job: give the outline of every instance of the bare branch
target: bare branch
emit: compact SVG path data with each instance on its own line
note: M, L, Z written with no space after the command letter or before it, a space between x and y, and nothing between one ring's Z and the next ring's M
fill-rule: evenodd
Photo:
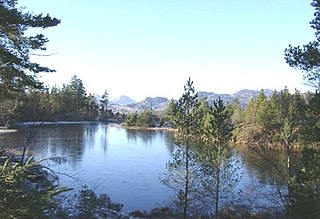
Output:
M60 53L57 52L56 53L46 54L42 54L30 53L30 55L43 57L52 56Z
M0 68L6 67L9 63L10 62L8 62L3 64L0 66Z

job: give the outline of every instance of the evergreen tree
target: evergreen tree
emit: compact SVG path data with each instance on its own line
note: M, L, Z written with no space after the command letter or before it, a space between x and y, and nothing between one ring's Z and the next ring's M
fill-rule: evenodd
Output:
M290 217L295 218L307 218L314 219L319 218L320 212L320 168L319 170L320 162L320 155L319 148L305 147L303 150L301 162L301 168L297 175L292 178L291 186L290 207Z
M108 118L108 109L107 111L109 100L109 93L105 90L100 101L99 108L100 115L100 119L105 120L109 119Z
M239 127L240 126L242 126L244 122L243 115L243 109L240 104L240 102L238 98L236 98L232 101L231 106L232 110L232 114L231 118L232 120L232 124L233 124Z
M320 93L316 93L311 95L306 111L306 119L305 123L303 127L303 133L302 137L305 144L308 145L313 145L317 147L319 147L320 139Z
M171 100L170 103L169 103L165 113L165 117L166 121L167 121L174 127L176 126L178 121L177 120L175 116L177 112L177 105L175 101L173 100Z
M320 86L320 27L320 2L317 0L313 0L311 4L315 10L314 16L316 17L310 22L311 28L315 30L315 34L316 40L313 41L301 46L294 46L290 45L285 51L285 59L288 64L292 67L300 69L304 73L304 77L307 81L307 85L308 84L314 87L319 90Z
M19 99L24 91L31 88L42 88L42 84L36 79L36 74L40 72L52 72L53 70L30 61L30 55L33 51L42 50L46 50L45 44L49 41L43 34L38 34L33 36L29 36L25 33L31 28L46 28L55 26L59 24L60 20L52 18L48 15L44 16L42 14L36 15L29 12L24 12L21 8L17 8L17 1L9 0L0 1L0 85L0 114L3 121L2 122L8 125L12 115L15 115L15 110L19 105Z
M106 111L109 101L109 94L107 90L105 90L103 96L102 94L102 99L100 100L101 104L101 108L105 109Z
M71 94L71 96L72 102L68 104L72 104L72 106L73 112L82 113L86 105L87 98L87 94L84 86L82 80L75 75L73 75L68 86L67 87L67 92Z
M289 209L290 205L291 187L291 180L295 173L296 166L294 166L295 151L301 149L299 143L303 125L305 118L305 110L306 104L304 99L298 91L294 94L289 93L288 89L285 89L279 92L274 92L270 99L263 102L257 109L260 115L260 119L256 121L257 125L248 139L247 139L251 148L261 157L266 161L266 165L269 166L274 178L272 180L274 183L281 200L286 208ZM273 159L276 157L271 155L280 154L283 153L282 161ZM285 190L283 185L287 185Z
M225 107L223 102L220 98L215 100L209 110L207 116L207 121L204 125L203 130L203 135L202 139L204 144L200 153L200 160L202 164L204 173L207 177L202 180L202 186L205 193L210 193L213 198L213 208L217 219L219 216L219 210L221 197L232 190L239 178L237 178L237 171L239 168L237 162L233 162L232 157L232 148L230 144L232 137L233 126L231 119L231 112Z
M138 126L145 127L155 127L157 124L158 119L153 110L146 110L139 115L137 123L138 123Z
M319 123L320 113L320 97L319 93L310 94L306 111L305 120L302 125L301 142L303 146L300 164L298 173L291 179L291 191L290 202L291 204L289 209L290 217L295 218L318 218L320 213L319 211L320 199L320 174L319 170L320 162L320 153L319 149L320 143L319 133L320 127Z
M178 147L173 156L173 160L167 163L167 167L168 171L163 182L167 185L179 190L178 197L179 203L182 208L183 214L183 218L187 218L190 206L190 200L195 201L192 196L192 189L196 183L194 176L196 167L196 157L193 148L198 141L197 136L198 125L196 118L195 110L197 103L197 95L193 86L193 81L189 78L184 88L184 92L177 102L172 102L172 110L171 114L172 122L177 131L175 139Z
M22 103L18 110L20 119L23 121L33 121L31 122L40 121L47 121L51 119L53 115L50 98L50 94L48 90L49 89L41 90L32 89L27 92L24 96Z
M137 126L138 122L138 114L136 111L135 113L127 115L127 116L124 123L126 126Z
M235 125L237 125L236 136L237 140L241 142L247 142L249 138L250 139L254 138L254 134L256 130L261 129L260 125L265 121L269 114L265 114L266 112L264 109L266 108L268 103L266 95L265 95L263 90L262 89L256 98L251 98L247 106L243 111L240 116L242 123L238 124Z
M90 119L97 119L98 117L98 113L99 107L97 103L96 104L96 99L90 92L89 95L87 97L87 106L86 104L87 112L87 117Z

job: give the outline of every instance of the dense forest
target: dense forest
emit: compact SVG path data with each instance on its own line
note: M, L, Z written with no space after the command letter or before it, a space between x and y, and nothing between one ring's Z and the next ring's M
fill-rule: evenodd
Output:
M315 9L314 19L310 23L315 32L316 41L300 46L289 46L285 51L285 60L290 66L301 70L307 83L314 88L316 92L301 93L297 91L292 93L286 88L267 97L262 90L258 97L252 99L246 107L242 108L237 100L226 104L219 98L209 105L206 99L200 99L190 78L184 87L184 92L180 98L171 102L163 118L159 118L152 110L128 115L124 125L133 126L154 127L159 125L168 124L175 129L176 150L167 165L167 171L160 179L163 183L177 191L176 199L173 205L147 212L132 212L130 216L139 216L145 218L312 218L320 218L320 95L318 91L320 87L320 76L319 72L320 60L319 46L320 40L320 2L313 0L311 4ZM43 34L28 36L24 33L31 28L49 28L60 24L60 20L49 16L36 15L17 7L17 1L5 0L0 3L0 125L10 127L17 121L58 121L99 120L106 121L112 119L123 122L125 116L108 110L108 93L106 90L100 100L87 93L82 81L77 76L73 76L68 84L58 87L46 88L37 78L37 73L55 71L30 61L30 53L39 50L46 50L45 44L49 41ZM106 194L98 196L87 187L82 188L71 206L64 205L62 194L70 188L61 188L55 184L55 174L42 164L31 157L26 157L25 151L28 147L28 141L21 153L12 154L4 150L0 150L0 218L110 218L110 211L116 218L129 218L129 216L117 214L122 208L121 204L112 202ZM278 209L251 210L249 204L242 202L232 205L226 202L226 196L241 197L235 189L241 177L239 170L241 164L235 157L233 148L243 145L258 157L254 162L267 170L270 183L277 191L275 198L281 201Z
M120 115L120 113L114 113L108 109L108 102L109 102L107 89L99 100L92 94L87 94L86 90L81 79L74 75L68 84L64 84L60 87L54 87L50 88L44 87L41 89L31 88L20 94L22 96L17 100L11 100L16 102L14 106L8 104L3 106L3 115L2 113L0 124L5 125L9 127L15 124L16 121L23 122L32 122L69 121L97 121L95 120L105 121L109 120L114 121L122 121L125 115Z

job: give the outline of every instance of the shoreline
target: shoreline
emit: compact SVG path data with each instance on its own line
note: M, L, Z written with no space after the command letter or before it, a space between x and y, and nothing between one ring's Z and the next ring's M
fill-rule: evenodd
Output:
M15 129L8 129L5 127L0 127L0 135L3 134L16 132L19 130Z
M113 126L127 129L136 130L147 130L164 131L172 132L176 131L176 129L167 127L148 127L132 126L127 126L119 124L112 124Z
M151 127L133 126L126 126L121 124L113 123L105 123L108 125L113 125L111 126L122 128L134 130L149 130L162 131L175 132L176 130L176 129L168 127ZM32 122L32 124L33 125L37 125L60 124L67 124L86 123L90 123L90 122L94 123L97 121L75 121L71 122L63 121L59 121L57 122ZM5 127L1 126L0 127L0 135L3 134L16 132L19 130L15 129L9 129ZM18 125L29 125L31 122L23 122L25 123L21 123Z

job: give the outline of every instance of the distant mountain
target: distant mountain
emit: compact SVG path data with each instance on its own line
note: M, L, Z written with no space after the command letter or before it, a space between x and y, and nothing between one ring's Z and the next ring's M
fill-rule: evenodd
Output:
M167 98L163 97L154 97L156 98L147 97L147 98L140 102L134 105L135 108L141 110L145 110L149 109L156 110L165 106L169 103L169 100Z
M239 101L241 106L244 107L248 104L251 98L256 98L259 94L261 90L253 90L243 89L233 94L233 98L237 98ZM273 91L269 89L264 89L264 94L268 97L270 97L272 95Z
M170 102L171 101L164 97L148 97L140 102L136 102L130 98L126 96L120 96L120 97L110 102L109 106L114 112L129 113L138 112L138 113L148 109L151 109L155 111L160 114L164 113L167 107ZM246 107L249 102L251 98L256 98L260 92L260 90L252 90L244 89L232 94L217 94L212 92L208 92L202 91L197 93L199 99L207 98L206 99L210 105L220 96L222 100L226 103L230 103L237 98L240 103L241 107ZM267 97L271 96L274 91L265 88L264 92Z
M165 111L167 106L168 105L170 101L166 98L162 97L158 97L150 98L152 97L147 97L147 98L143 100L140 102L135 102L131 101L131 103L130 104L126 104L130 102L130 101L113 101L110 102L109 107L113 112L128 113L141 112L146 110L151 109L160 113ZM131 98L127 97L129 98L125 100L132 100ZM121 103L123 104L118 104Z
M123 95L120 96L116 98L111 101L110 100L110 104L115 104L123 106L125 106L137 103L136 101L127 96Z
M202 91L197 93L198 94L198 98L201 99L206 98L206 99L210 105L212 104L214 100L218 99L219 97L220 95L220 97L225 103L232 102L233 98L232 95L226 94L217 94L210 92L204 92Z
M205 98L206 98L209 104L212 104L214 100L218 99L219 96L225 103L230 103L235 99L237 98L240 103L241 106L244 107L247 105L251 98L256 98L260 92L260 90L252 90L244 89L232 94L218 94L210 92L198 92L198 96L200 99ZM264 90L263 90L265 95L268 97L272 94L273 91L268 89Z

